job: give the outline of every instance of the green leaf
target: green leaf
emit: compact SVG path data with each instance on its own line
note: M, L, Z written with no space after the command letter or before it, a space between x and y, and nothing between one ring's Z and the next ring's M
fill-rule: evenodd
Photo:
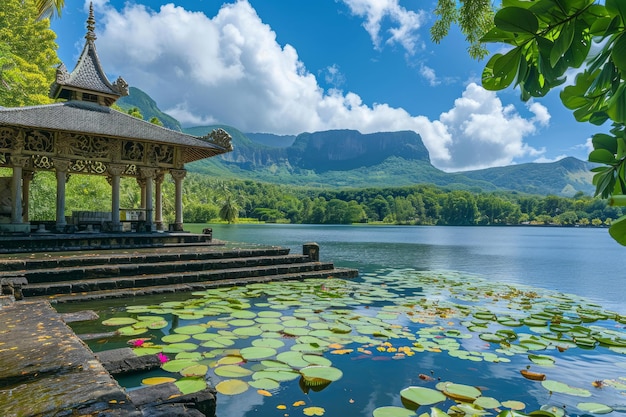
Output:
M607 9L611 14L615 14L619 15L623 23L626 24L626 3L622 0L606 0L605 5Z
M387 406L383 407L380 407L374 410L372 414L373 417L410 417L415 416L414 412L405 408L393 406Z
M594 149L598 150L599 149L604 149L614 155L617 153L617 138L609 135L600 133L601 134L596 134L592 136L592 142Z
M561 32L559 36L556 40L550 52L550 57L549 61L551 66L554 67L556 64L570 47L574 38L575 28L575 24L570 22L565 22L562 27Z
M607 414L612 412L613 408L604 404L597 403L591 402L586 402L582 403L578 403L576 408L595 414Z
M402 390L400 393L402 399L407 401L418 406L435 404L446 400L446 396L439 391L432 389L424 387L411 386Z
M622 83L619 87L615 93L607 103L608 107L606 114L615 122L622 123L626 123L626 83L622 82ZM626 48L623 52L626 53Z
M215 386L218 393L225 395L235 395L240 394L248 390L248 384L243 381L235 379L227 380L222 381Z
M496 27L502 30L515 33L528 33L535 34L539 27L539 23L537 17L530 11L526 9L518 7L506 7L499 10L494 17L494 23Z
M605 149L595 149L590 153L588 158L589 162L601 163L609 165L617 162L613 153Z
M616 220L614 220L609 228L609 233L613 239L622 245L626 246L626 216L622 216Z

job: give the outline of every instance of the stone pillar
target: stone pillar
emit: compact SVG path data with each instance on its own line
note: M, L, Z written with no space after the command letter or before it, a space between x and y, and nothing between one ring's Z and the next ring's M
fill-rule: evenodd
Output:
M122 231L122 224L120 220L120 178L126 167L120 164L110 164L108 167L108 172L110 176L110 181L112 188L111 215L111 231Z
M140 173L142 177L145 181L145 210L146 216L145 220L146 224L146 230L150 231L154 231L153 214L153 181L157 174L158 170L155 168L141 168Z
M318 262L319 260L319 245L314 242L310 242L308 243L303 244L303 255L308 256L311 262Z
M27 223L29 222L29 194L30 184L34 177L34 171L23 171L22 198L23 211L22 216L24 222Z
M71 161L63 159L53 159L53 162L56 173L57 188L56 193L56 230L60 232L64 231L66 226L65 211L65 188L68 177L67 172L70 166Z
M187 171L183 169L179 170L169 170L175 182L175 218L174 231L183 231L183 215L182 192L182 182L186 175Z
M146 208L146 182L145 178L139 177L136 180L140 188L140 208L145 210Z
M23 199L22 183L23 169L27 164L29 158L17 156L11 158L11 163L13 168L12 185L12 205L11 224L23 224Z
M155 178L155 217L156 229L160 231L164 230L163 229L162 212L162 185L164 180L164 176L163 172L158 172Z

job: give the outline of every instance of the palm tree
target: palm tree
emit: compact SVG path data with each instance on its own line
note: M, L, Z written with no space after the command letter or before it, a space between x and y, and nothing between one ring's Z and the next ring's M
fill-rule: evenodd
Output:
M237 221L239 213L239 206L235 200L232 195L229 194L224 197L219 213L220 219L227 221L229 224Z
M58 17L62 16L61 15L61 11L64 6L65 0L35 0L35 4L38 10L38 15L37 19L40 20L53 17L55 10Z

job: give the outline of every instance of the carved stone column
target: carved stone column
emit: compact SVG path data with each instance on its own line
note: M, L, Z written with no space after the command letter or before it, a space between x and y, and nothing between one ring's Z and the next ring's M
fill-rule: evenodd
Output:
M162 185L164 180L164 176L163 172L159 172L155 178L155 217L156 229L160 231L164 230L163 229L162 212Z
M66 223L65 214L65 188L68 177L67 172L70 166L71 161L63 159L53 159L53 162L56 173L57 188L56 191L56 227L57 231L61 232L65 230Z
M23 171L22 180L23 184L22 185L22 200L23 212L22 214L23 222L28 223L29 221L29 194L30 184L34 177L34 171L27 170L29 171Z
M187 171L183 169L177 170L173 169L169 171L175 182L175 216L174 231L183 231L183 215L182 192L182 182L186 175Z
M145 178L139 177L135 179L140 188L140 208L145 210L146 208L146 182Z
M107 169L110 176L112 190L111 213L111 231L122 231L122 225L120 219L120 178L126 167L120 164L110 164Z
M158 169L154 168L141 168L140 173L142 177L145 181L145 198L146 228L149 232L154 230L153 215L153 181L157 174Z
M29 158L20 156L11 156L11 164L13 168L12 185L12 205L11 224L23 224L23 197L22 184L23 168L27 166Z

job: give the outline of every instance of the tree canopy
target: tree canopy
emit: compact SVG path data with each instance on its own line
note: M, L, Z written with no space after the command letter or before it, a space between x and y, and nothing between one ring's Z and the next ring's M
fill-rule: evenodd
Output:
M567 80L567 72L573 69L578 72L573 83L562 89L560 97L564 105L573 111L576 120L600 126L612 122L610 134L600 133L593 136L592 141L594 149L589 156L589 161L603 165L593 169L596 194L605 198L613 196L612 202L626 206L626 82L626 3L622 0L607 0L602 4L593 0L503 0L502 6L493 17L493 27L481 38L481 42L504 44L508 47L508 52L492 54L482 74L483 87L490 90L501 90L512 85L520 90L522 100L543 96L556 87L563 85ZM626 216L613 222L609 232L620 244L626 245Z
M51 102L47 95L50 83L54 79L55 70L54 66L59 63L56 52L57 46L55 42L56 35L49 27L49 20L37 20L38 13L34 0L3 0L0 4L0 105L8 107L42 104Z

